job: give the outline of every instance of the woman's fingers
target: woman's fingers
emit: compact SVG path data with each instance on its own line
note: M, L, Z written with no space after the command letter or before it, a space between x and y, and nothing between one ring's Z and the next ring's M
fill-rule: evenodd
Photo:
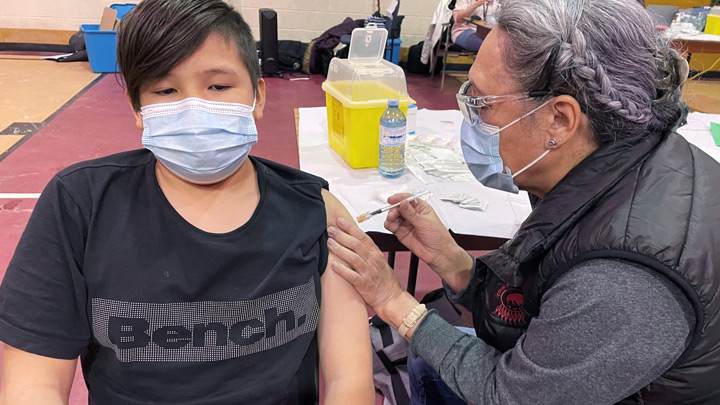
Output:
M386 201L390 204L394 204L401 201L406 199L412 196L412 194L408 193L400 193L390 196Z
M331 252L346 263L356 271L361 272L363 271L365 262L363 258L364 249L361 243L355 238L341 231L336 228L330 227L328 231L331 237L328 241L328 246Z
M357 240L361 243L366 243L369 241L372 243L369 237L352 221L350 221L342 217L337 217L336 223L339 229L343 231Z
M334 271L349 283L357 289L361 286L364 280L363 276L348 267L339 261L335 260L331 262L331 266Z
M385 229L386 229L392 233L394 233L399 229L402 224L402 220L401 219L397 219L392 221L390 220L386 220L384 224Z
M394 221L399 218L402 218L402 216L399 209L397 207L389 210L387 215L386 220L393 221Z

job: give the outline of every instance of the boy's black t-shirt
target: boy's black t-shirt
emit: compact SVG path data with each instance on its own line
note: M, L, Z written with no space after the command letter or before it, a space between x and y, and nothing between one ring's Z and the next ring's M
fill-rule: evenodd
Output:
M328 184L320 178L268 161L251 157L257 173L261 200L247 224L227 234L210 234L190 225L169 204L155 178L155 157L147 150L137 150L75 165L54 176L40 197L0 288L0 340L23 351L66 360L80 356L92 403L103 404L157 404L314 403L317 398L318 353L316 331L319 317L320 277L327 263L326 213L321 191Z

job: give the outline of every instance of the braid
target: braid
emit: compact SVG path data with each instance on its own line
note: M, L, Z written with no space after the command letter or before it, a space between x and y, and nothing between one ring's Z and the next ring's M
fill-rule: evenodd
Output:
M626 120L640 124L647 124L652 117L652 111L650 105L641 108L638 103L629 99L614 87L611 78L607 73L603 65L598 59L594 52L588 50L585 36L578 28L574 28L569 46L560 46L564 52L571 52L572 68L567 72L571 77L575 76L578 82L576 87L578 91L580 98L587 102L589 107L595 104L602 110L614 112Z
M658 48L667 49L667 43L658 44L658 35L650 15L635 1L621 0L505 0L498 14L498 26L508 37L503 56L520 89L530 91L548 90L553 95L570 95L576 99L587 116L596 140L599 144L666 132L676 124L681 113L680 98L681 78L686 77L687 67L679 65L680 59L663 56L660 70L657 62Z

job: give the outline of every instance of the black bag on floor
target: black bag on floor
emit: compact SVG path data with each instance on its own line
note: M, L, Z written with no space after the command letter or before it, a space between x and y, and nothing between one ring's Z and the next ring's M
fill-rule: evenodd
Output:
M281 72L302 72L303 59L308 47L308 44L293 40L278 40L279 63Z
M410 392L407 365L407 359L409 348L409 343L391 327L377 316L370 319L370 336L373 349L373 377L376 390L380 391L385 398L385 404L400 405L409 405Z
M370 336L373 349L373 378L376 389L382 393L385 398L385 404L401 405L410 404L410 396L409 377L407 367L407 359L409 351L409 343L391 327L377 316L370 319ZM443 288L439 288L426 294L421 301L430 309L436 310L440 316L454 326L470 327L470 323L465 319L460 311L448 298Z
M73 34L69 40L69 45L74 51L72 54L56 59L56 62L67 62L84 61L88 61L88 56L85 43L83 31L79 31Z
M406 69L408 73L419 74L430 74L429 64L423 64L421 61L421 57L424 41L422 41L415 45L409 47L408 57Z

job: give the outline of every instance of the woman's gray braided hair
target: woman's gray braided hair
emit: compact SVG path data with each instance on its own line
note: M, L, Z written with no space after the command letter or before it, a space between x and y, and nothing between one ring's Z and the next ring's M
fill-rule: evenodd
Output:
M680 99L681 86L688 74L686 62L659 37L651 17L636 0L504 0L498 13L498 27L508 35L509 40L504 43L505 62L523 91L549 90L552 95L568 94L574 97L588 116L597 142L601 144L645 135L649 133L663 133L675 126L682 115Z

